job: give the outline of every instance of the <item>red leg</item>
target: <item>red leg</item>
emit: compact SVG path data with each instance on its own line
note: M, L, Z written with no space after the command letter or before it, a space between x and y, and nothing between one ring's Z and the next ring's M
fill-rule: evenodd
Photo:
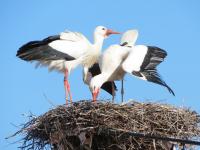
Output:
M66 75L64 77L64 82L65 92L65 96L66 104L68 107L68 96L67 85L68 83Z
M72 106L72 97L70 89L70 85L68 81L67 88L69 95L70 99L70 103Z
M70 97L70 102L72 105L72 98L70 90L70 85L68 81L68 71L66 68L64 80L65 91L66 105L68 105L68 93Z

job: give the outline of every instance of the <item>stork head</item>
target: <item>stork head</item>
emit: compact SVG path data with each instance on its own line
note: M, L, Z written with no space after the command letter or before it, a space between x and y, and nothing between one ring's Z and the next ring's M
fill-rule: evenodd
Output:
M105 38L112 34L120 34L120 32L117 32L110 29L105 28L107 27L101 26L97 26L94 32L94 35L99 35Z
M92 94L92 98L94 102L96 102L98 95L100 91L100 89L103 83L102 84L102 80L100 80L100 76L98 75L94 77L93 77L90 82L89 87Z

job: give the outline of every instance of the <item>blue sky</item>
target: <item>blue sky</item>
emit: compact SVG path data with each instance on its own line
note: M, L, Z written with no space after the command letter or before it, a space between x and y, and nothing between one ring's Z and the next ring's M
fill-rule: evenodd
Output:
M18 129L10 123L18 125L28 120L21 114L28 115L30 111L34 114L39 115L47 111L52 107L48 100L49 100L55 105L64 104L63 74L55 72L48 73L47 68L43 68L35 69L34 64L28 63L15 57L16 52L21 45L29 41L41 39L51 35L58 34L66 29L81 32L85 35L92 41L94 28L98 25L103 25L107 27L118 31L123 32L129 29L139 29L139 35L137 44L155 45L164 49L168 52L168 56L158 69L163 78L171 87L176 92L176 97L171 96L164 87L143 81L129 75L125 76L125 100L134 99L140 101L159 101L179 106L189 107L194 110L200 113L200 71L199 67L200 61L200 50L199 46L200 40L200 1L196 0L189 1L183 0L167 0L163 1L157 0L136 0L111 1L105 0L97 1L87 0L83 1L72 0L74 1L60 0L55 1L43 0L36 0L32 1L22 0L15 1L7 0L0 0L0 29L1 57L0 62L1 70L0 77L1 101L3 104L0 110L1 125L0 132L0 149L5 150L10 150L17 149L18 144L9 144L17 139L7 140L3 139ZM87 86L82 83L82 69L79 67L71 73L70 80L73 100L90 99L91 95ZM104 49L112 44L119 43L120 36L114 35L105 40ZM99 98L106 99L110 99L109 95L102 91ZM115 101L120 102L120 92L119 90ZM120 82L117 82L118 88L120 91Z

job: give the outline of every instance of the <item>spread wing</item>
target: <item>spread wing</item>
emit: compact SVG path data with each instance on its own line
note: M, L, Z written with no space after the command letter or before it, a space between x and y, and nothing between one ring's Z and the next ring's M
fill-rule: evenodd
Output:
M40 61L59 60L73 60L79 57L85 53L90 45L89 41L80 33L76 32L62 32L60 35L50 36L42 40L28 42L18 49L16 57L17 56L22 59L27 61L31 61L35 60Z
M167 55L167 52L164 50L154 46L147 46L139 45L132 48L127 58L125 60L122 65L122 67L124 70L125 71L144 80L158 84L163 86L167 88L169 92L173 95L175 95L173 91L165 82L161 77L157 71L157 68L156 68L160 63L164 61L164 59Z
M136 41L138 37L138 31L136 30L129 30L125 32L122 36L120 44L122 46L126 46L130 47L134 46Z

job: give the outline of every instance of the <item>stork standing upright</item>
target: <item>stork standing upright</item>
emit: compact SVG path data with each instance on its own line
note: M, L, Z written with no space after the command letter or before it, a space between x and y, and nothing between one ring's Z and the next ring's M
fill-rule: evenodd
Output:
M97 26L94 32L94 44L91 44L86 37L82 34L77 32L73 32L67 31L54 36L50 36L40 41L31 41L19 48L17 52L17 56L22 59L26 61L38 61L38 66L42 65L48 66L49 70L56 70L64 73L64 82L66 97L66 104L68 104L68 93L70 98L70 102L72 103L72 96L70 90L70 85L68 81L68 77L71 71L72 70L79 65L82 64L84 68L84 80L86 80L88 70L93 64L97 62L101 53L102 45L105 38L112 34L118 34L120 33L110 30L103 26Z
M138 45L134 46L135 40L137 39L137 35L138 35L136 30L130 30L125 33L126 36L123 36L121 41L121 45L112 45L107 49L105 51L102 55L100 60L101 74L98 75L92 78L89 86L92 93L93 100L96 101L98 95L100 90L100 88L104 82L111 81L120 80L124 77L126 73L129 73L144 80L158 84L164 86L168 89L171 94L175 95L173 91L161 78L157 71L156 67L163 61L167 54L166 51L163 50L157 47L152 46ZM132 42L130 38L128 38L127 42L125 37L128 37L129 33L132 37L133 41Z

